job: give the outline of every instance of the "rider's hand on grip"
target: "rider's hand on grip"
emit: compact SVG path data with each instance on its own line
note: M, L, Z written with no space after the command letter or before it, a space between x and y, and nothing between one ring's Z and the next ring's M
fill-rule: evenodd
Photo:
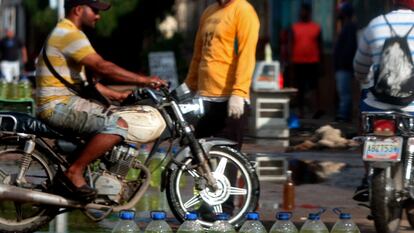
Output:
M168 86L168 85L167 81L161 79L157 76L150 76L148 79L147 85L152 88L157 90L161 87L163 87Z

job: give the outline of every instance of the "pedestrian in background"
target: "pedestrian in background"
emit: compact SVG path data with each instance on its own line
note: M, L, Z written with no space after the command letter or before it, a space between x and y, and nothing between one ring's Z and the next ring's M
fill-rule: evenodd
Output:
M209 137L213 136L225 138L238 142L236 147L239 151L242 147L244 130L248 122L249 99L251 82L256 60L255 55L259 32L259 19L253 7L245 0L217 0L217 2L209 6L203 13L199 24L199 28L195 39L194 52L188 75L185 82L191 90L196 92L204 99L205 114L195 127L195 134L197 138ZM236 184L236 167L228 165L226 169L227 177L231 177L230 184ZM223 211L227 213L232 214L234 208L233 195L223 205Z
M251 82L256 60L255 55L259 32L259 19L253 7L245 0L217 0L217 3L212 4L204 11L199 24L199 28L195 39L194 52L188 75L185 82L191 90L197 92L204 100L205 114L196 127L195 133L198 138L214 136L227 138L238 143L237 149L241 149L244 130L247 124L249 96Z
M334 63L336 84L339 100L335 121L340 122L350 122L352 118L352 94L353 72L353 60L357 47L357 28L356 24L353 20L353 7L351 3L345 1L338 5L338 15L341 25L341 29L334 48Z
M298 93L299 117L305 117L305 106L309 106L309 104L305 103L305 99L308 94L310 95L310 106L312 110L318 110L313 114L313 118L319 118L323 115L323 111L319 107L319 94L317 90L319 82L320 70L322 54L322 33L320 25L312 21L311 17L312 13L310 4L302 3L300 11L300 17L299 21L293 24L291 29L290 46L291 64L293 65L295 82L297 83Z
M0 66L1 71L4 77L7 82L11 82L14 80L18 81L21 73L20 66L21 68L20 59L24 66L27 62L27 52L26 47L22 41L15 37L15 32L11 29L6 29L5 34L7 35L0 40L0 53L1 57Z

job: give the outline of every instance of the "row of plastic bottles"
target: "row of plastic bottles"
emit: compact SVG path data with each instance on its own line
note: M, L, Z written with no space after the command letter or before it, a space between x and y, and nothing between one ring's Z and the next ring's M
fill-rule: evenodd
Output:
M120 212L120 219L112 231L112 233L138 233L142 231L140 229L134 220L135 216L135 212L131 210L125 210ZM166 216L165 212L161 211L155 211L151 213L151 218L152 220L145 229L144 233L172 233L173 231L165 220ZM179 232L193 232L195 233L200 232L204 232L204 230L201 226L197 221L197 215L191 213L186 215L186 220L180 227Z
M270 233L330 233L360 233L358 226L354 223L351 217L351 214L341 212L339 208L335 208L334 212L339 215L339 218L331 230L330 232L325 224L321 221L320 216L321 212L315 213L310 213L307 219L299 231L290 219L292 215L291 212L279 212L276 216L277 220L270 230Z
M113 229L112 233L137 233L141 231L137 224L134 222L135 212L131 210L120 211L120 219ZM148 224L143 233L173 233L172 229L165 220L166 216L165 212L161 211L155 211L151 213L152 221ZM204 233L205 230L200 224L197 220L198 219L197 214L193 213L186 213L186 221L181 225L177 231L177 233ZM228 215L223 213L217 216L217 220L210 228L208 232L232 233L236 233L233 227L228 221Z
M320 213L310 213L308 218L299 231L290 219L292 215L290 212L279 212L276 216L277 220L273 225L269 233L329 233L329 231L325 224L320 219ZM179 228L177 233L202 233L206 232L211 233L236 233L236 231L232 225L228 222L229 216L224 213L219 214L216 216L216 220L210 228L206 231L197 221L197 214L193 213L188 213L186 216L186 220ZM113 233L132 233L142 232L134 221L135 213L134 211L121 211L120 216L120 220L116 225L112 232ZM359 229L356 224L352 221L350 213L343 213L338 209L333 210L339 214L339 218L332 229L330 233L360 233ZM151 215L152 220L145 229L144 233L172 233L172 230L165 220L166 214L162 211L153 211ZM260 221L259 213L254 212L246 214L246 220L240 229L238 233L267 233L266 229Z
M0 99L27 99L32 97L32 89L30 81L27 79L23 79L18 82L16 81L8 83L4 79L0 79Z

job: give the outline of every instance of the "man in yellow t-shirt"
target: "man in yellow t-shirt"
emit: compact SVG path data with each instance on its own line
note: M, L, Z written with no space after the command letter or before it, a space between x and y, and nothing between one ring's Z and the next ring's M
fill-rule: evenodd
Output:
M108 112L103 105L81 97L65 84L59 80L47 66L41 54L36 65L37 97L37 115L52 127L80 135L89 137L90 139L76 161L63 173L58 173L55 179L59 185L63 187L70 195L89 200L95 197L96 191L88 186L83 176L86 167L89 163L102 155L126 137L128 126L126 122L114 112ZM108 10L111 5L95 0L65 0L65 8L66 18L60 21L52 32L45 46L47 58L53 68L62 78L75 87L81 88L85 81L84 71L85 67L102 77L113 81L144 86L159 87L166 84L157 77L146 77L125 70L110 62L103 59L92 47L87 37L82 31L87 27L93 27L100 18L99 11ZM101 94L112 100L121 101L127 97L130 92L117 92L97 83L96 88Z
M209 137L213 136L226 138L237 142L236 148L240 150L242 146L244 130L247 124L250 85L255 65L255 56L260 24L258 17L253 7L245 0L217 0L217 3L211 5L203 12L196 37L193 56L189 72L185 81L191 90L196 92L203 98L205 113L196 126L195 133L197 138ZM231 183L236 184L236 167L228 165L225 172ZM224 212L232 214L234 207L233 196L230 196L222 206ZM208 213L203 214L203 218L207 219L211 218ZM205 205L199 210L204 211Z
M255 56L259 30L259 20L253 7L245 0L217 0L217 3L211 5L203 12L196 37L193 56L189 72L185 81L191 90L196 91L204 100L206 114L196 127L196 137L218 136L233 140L238 143L238 149L242 147L243 131L247 124L247 114L251 81L255 65Z

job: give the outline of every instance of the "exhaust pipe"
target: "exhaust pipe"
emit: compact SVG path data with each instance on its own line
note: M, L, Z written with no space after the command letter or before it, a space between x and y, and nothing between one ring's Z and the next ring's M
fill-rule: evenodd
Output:
M6 200L20 202L28 202L49 205L53 205L62 207L81 208L85 205L81 205L80 202L75 201L62 197L58 195L42 192L30 190L9 185L0 184L0 200Z
M20 202L27 202L47 205L51 205L58 206L64 208L70 208L83 209L87 210L90 209L101 210L106 211L106 216L112 212L118 212L124 209L129 209L135 206L142 197L146 191L148 189L151 177L150 171L143 164L137 163L139 164L134 165L143 172L147 178L145 180L142 185L137 192L130 201L123 205L115 206L116 207L93 203L84 204L80 202L65 198L61 196L53 194L37 191L22 188L10 185L0 184L0 201L4 200ZM93 217L89 217L95 221L100 219Z

